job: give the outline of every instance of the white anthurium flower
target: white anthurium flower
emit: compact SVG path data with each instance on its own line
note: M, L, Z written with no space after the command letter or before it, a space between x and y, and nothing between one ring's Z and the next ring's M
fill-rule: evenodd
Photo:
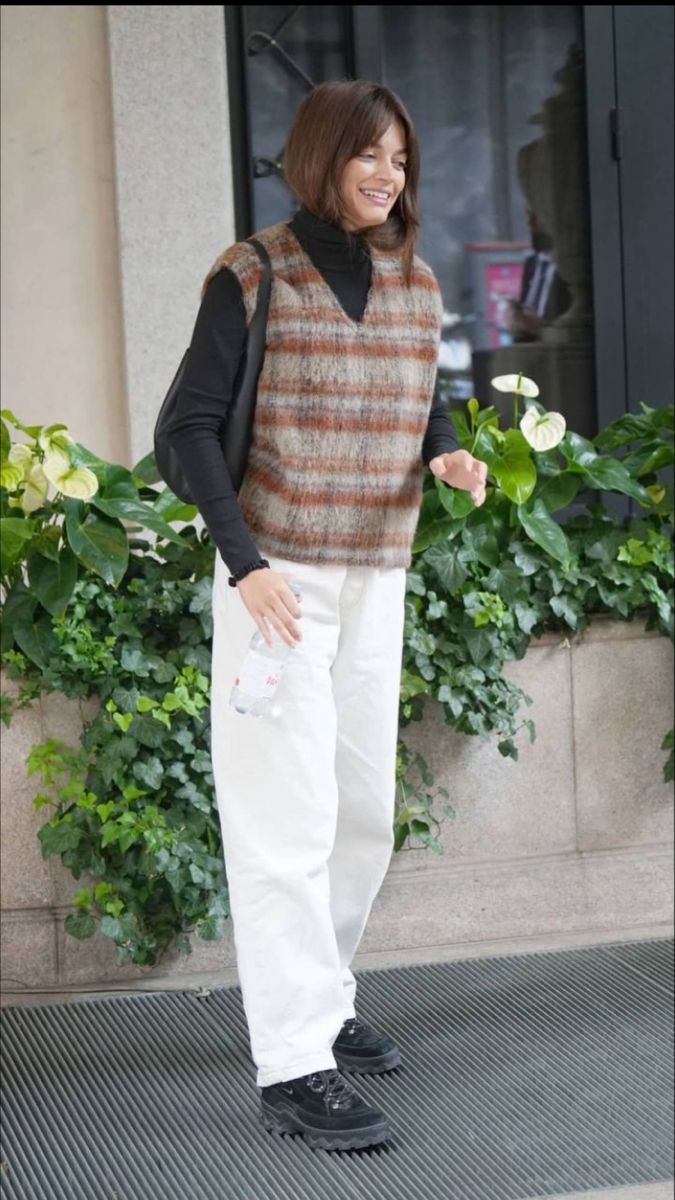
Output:
M42 506L47 498L49 487L49 482L40 464L35 464L30 471L21 499L21 507L26 514L30 514Z
M20 485L24 479L24 470L22 466L14 462L8 460L1 465L0 470L0 487L10 492L14 492Z
M43 466L45 476L60 492L68 497L85 500L90 499L98 491L98 481L96 476L89 468L73 466L66 450L55 447L45 455Z
M536 398L539 394L539 389L535 382L527 377L513 374L496 377L491 380L491 384L497 391L508 393L515 393L530 398Z
M533 404L527 410L519 423L520 430L528 443L537 451L546 451L555 447L564 437L566 430L566 421L562 414L555 412L548 412L540 413Z
M47 451L42 465L45 474L48 480L58 486L58 480L71 469L72 464L68 453L64 448L53 447Z
M54 450L63 450L65 453L68 444L74 444L74 439L67 431L65 427L50 431L50 430L43 431L38 438L38 443L41 449L47 454L51 453Z
M14 443L11 447L8 456L8 461L22 468L24 477L28 475L33 459L33 455L29 446L23 443Z
M56 484L58 490L66 496L86 501L96 494L98 487L98 481L96 475L87 467L72 467L68 472L64 474Z

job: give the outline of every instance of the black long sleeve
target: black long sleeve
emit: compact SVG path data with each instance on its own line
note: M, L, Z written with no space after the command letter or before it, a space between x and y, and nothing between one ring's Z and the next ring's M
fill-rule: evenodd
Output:
M239 282L231 271L223 268L213 277L206 290L197 315L182 382L176 401L176 414L166 433L179 458L192 494L212 539L231 573L236 572L261 555L246 525L221 448L220 429L225 418L247 337L244 305Z
M232 574L262 555L247 528L221 449L219 431L226 415L247 337L244 305L238 279L228 268L217 271L207 288L197 315L181 388L176 401L176 414L167 432L173 448L178 455L193 496L214 543ZM329 247L334 258L329 262L310 240L306 246L347 311L357 320L365 307L370 275L370 261L363 258L360 268L346 269L343 261L335 261L335 246ZM458 445L437 382L422 448L422 457L426 466L435 455L457 449Z
M448 413L448 406L439 389L438 375L437 374L433 400L428 419L427 428L422 447L422 457L425 467L437 455L457 450L459 446Z

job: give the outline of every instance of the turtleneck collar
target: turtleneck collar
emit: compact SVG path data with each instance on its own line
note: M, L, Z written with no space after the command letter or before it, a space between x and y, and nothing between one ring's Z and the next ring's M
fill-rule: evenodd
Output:
M358 235L350 235L339 226L325 221L302 206L288 223L305 249L311 252L311 256L317 266L333 270L352 270L370 260L366 239Z

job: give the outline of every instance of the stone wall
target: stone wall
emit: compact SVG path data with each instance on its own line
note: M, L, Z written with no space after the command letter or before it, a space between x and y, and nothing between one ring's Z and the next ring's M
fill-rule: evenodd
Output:
M531 745L525 730L519 735L520 761L502 758L493 739L470 738L445 725L441 705L428 701L424 719L401 730L405 742L423 754L440 784L447 788L457 817L442 824L443 856L426 849L406 849L394 855L365 932L359 953L433 948L554 934L598 935L672 921L672 787L662 782L662 735L672 724L672 646L668 640L640 624L596 618L585 634L567 639L553 633L533 641L524 659L507 664L505 674L534 699L522 712L536 722L537 740ZM71 897L86 880L75 881L56 858L43 861L36 834L47 813L32 810L33 785L25 776L24 759L32 744L49 735L77 744L82 717L79 704L53 694L32 709L18 713L3 740L2 948L3 988L62 984L64 988L96 982L185 979L203 972L225 972L236 965L230 922L224 942L207 943L195 938L189 959L171 953L153 970L116 966L113 945L101 935L80 943L63 931Z

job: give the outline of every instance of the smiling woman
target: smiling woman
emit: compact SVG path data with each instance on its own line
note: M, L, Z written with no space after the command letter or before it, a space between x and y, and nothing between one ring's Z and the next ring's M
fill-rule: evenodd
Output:
M375 147L357 155L347 163L342 173L340 189L344 205L342 227L351 233L373 226L377 220L384 222L404 188L406 180L405 131L400 121L396 120L391 124Z
M419 146L412 119L400 98L391 89L370 82L337 80L323 83L306 96L297 110L283 153L283 180L298 200L321 220L338 225L350 235L364 235L375 250L400 252L407 285L410 281L418 227L417 198L420 164ZM363 189L375 194L367 197Z
M256 230L272 264L265 353L256 388L255 416L245 475L232 504L218 436L256 305L261 276L260 258L247 239L228 246L204 280L203 299L169 437L207 525L215 506L242 526L252 550L236 564L225 536L214 567L211 732L212 757L241 987L266 1129L310 1131L320 1117L323 1126L312 1144L349 1148L381 1141L390 1135L387 1119L351 1091L337 1069L354 1054L355 1005L356 980L350 966L393 851L396 751L406 575L422 499L424 463L430 458L482 504L485 467L450 439L450 423L437 441L429 433L443 311L441 290L432 270L415 251L419 157L414 127L399 97L379 84L359 80L321 83L304 98L290 129L283 158L284 182L301 206L293 219ZM359 1026L359 1049L373 1073L399 1057L388 1035ZM237 692L262 700L276 686L275 705L256 719L236 708ZM259 635L270 647L287 642L281 683L271 669Z

